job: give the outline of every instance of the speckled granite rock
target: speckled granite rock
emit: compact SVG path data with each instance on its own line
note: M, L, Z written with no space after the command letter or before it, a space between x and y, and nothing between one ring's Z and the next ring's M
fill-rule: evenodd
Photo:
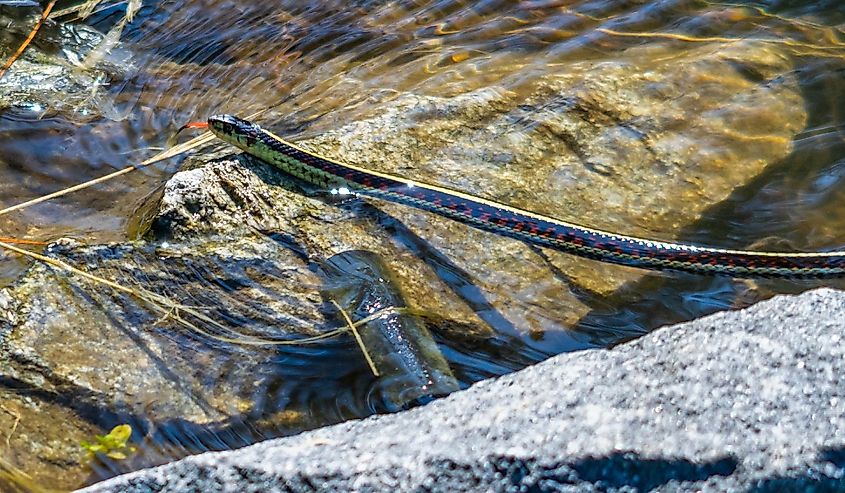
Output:
M779 297L742 311L722 313L660 330L612 350L594 350L560 355L514 374L481 383L423 408L347 423L230 452L206 454L116 478L83 490L87 493L284 491L289 492L324 491L709 491L841 491L845 486L845 390L840 381L845 368L845 293L821 289L794 297Z

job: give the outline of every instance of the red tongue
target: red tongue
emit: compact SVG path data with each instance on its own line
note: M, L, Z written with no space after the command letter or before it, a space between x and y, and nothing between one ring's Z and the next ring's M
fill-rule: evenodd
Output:
M208 122L200 121L196 122L192 122L187 124L183 126L180 130L185 129L195 129L199 128L203 129L208 128Z
M203 121L197 122L191 122L183 126L176 131L172 136L168 138L166 145L168 149L174 146L177 140L178 136L183 130L188 129L206 129L209 127L208 123Z

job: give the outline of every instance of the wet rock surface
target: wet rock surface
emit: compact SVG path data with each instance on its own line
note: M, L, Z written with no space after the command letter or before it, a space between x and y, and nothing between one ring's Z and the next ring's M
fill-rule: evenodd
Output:
M329 357L294 360L300 380L287 381L292 358L271 347L244 347L218 338L312 336L337 327L336 313L328 310L313 266L343 251L364 250L378 255L396 275L412 310L427 315L432 330L460 327L462 338L481 340L501 332L531 345L532 337L559 351L586 345L565 330L590 311L578 292L609 294L644 275L642 271L599 264L541 250L404 207L352 199L339 201L283 176L265 164L225 151L190 162L168 182L145 241L97 246L56 245L49 254L102 277L169 297L220 321L228 328L210 336L179 323L176 312L156 311L134 298L50 267L36 266L0 297L0 379L20 387L38 389L34 398L64 403L83 419L67 421L65 444L87 439L92 425L107 430L117 422L132 421L145 435L170 426L224 430L241 420L281 418L283 428L295 431L355 416L338 412L324 416L304 414L292 420L280 388L306 389L309 378L363 363L353 344L337 343ZM805 115L787 58L768 46L750 44L687 51L665 60L662 50L633 52L627 62L579 63L559 75L533 79L517 90L485 89L447 99L406 94L380 106L379 115L301 142L329 157L456 188L568 220L625 233L667 238L790 151L790 138L803 126Z
M302 146L335 159L458 189L580 224L648 238L671 239L705 211L789 152L792 136L804 126L806 115L786 57L767 46L750 44L717 49L703 48L655 62L659 49L631 55L632 62L575 63L564 75L540 77L517 91L486 89L450 98L405 95L382 105L380 115L301 142ZM530 247L429 214L396 205L378 203L379 221L398 238L422 239L415 248L444 257L484 294L485 301L505 322L491 322L494 328L538 335L570 327L590 310L576 294L585 291L606 295L643 276L643 271L602 264ZM177 230L232 231L246 224L270 228L290 226L278 222L276 208L296 207L297 200L266 200L274 194L255 180L218 181L213 168L175 177L169 186L182 188L170 195L179 203L165 203L163 216L175 215L171 222ZM352 246L318 231L301 230L302 244L318 243L331 250ZM389 235L375 228L373 233L390 241ZM539 307L527 315L525 305Z
M572 222L624 234L661 239L674 239L682 227L698 219L701 213L790 151L792 136L804 127L806 117L787 57L768 46L748 44L671 53L656 47L630 50L624 62L583 62L569 65L556 76L544 76L512 91L486 89L448 99L413 97L401 98L374 119L358 122L302 143L330 157L459 189ZM512 246L510 241L464 229L448 220L384 208L406 221L410 228L471 273L510 317L527 330L542 330L543 320L526 320L510 308L515 300L538 303L564 321L583 313L576 299L543 269L527 265L519 256L534 257ZM550 252L548 262L565 273L577 287L606 295L642 275L642 271L617 268ZM502 264L521 272L512 278L502 278Z
M323 292L327 282L316 273L317 263L339 252L360 248L389 260L401 284L425 293L424 303L413 304L414 311L435 316L425 319L433 330L443 324L460 327L463 337L489 338L491 331L475 314L446 289L432 272L420 276L411 255L369 233L377 223L279 186L267 186L259 177L276 180L264 165L236 159L219 161L202 168L220 181L215 184L199 183L199 190L217 200L203 203L222 216L233 207L246 207L260 195L251 180L261 183L265 208L270 203L288 204L260 223L263 232L247 227L256 220L233 225L234 235L200 234L171 207L191 201L191 194L175 194L194 171L181 172L166 188L161 214L155 223L160 240L88 247L65 241L47 249L50 255L90 273L139 290L161 294L222 324L209 326L191 315L159 305L158 310L136 297L49 266L35 265L16 286L2 290L0 342L0 378L8 386L28 389L23 393L38 402L63 404L76 419L62 419L61 446L56 451L78 478L87 467L78 461L80 441L91 439L91 428L103 430L127 421L136 428L135 440L154 439L167 430L212 437L228 433L248 421L251 428L278 435L357 417L367 406L357 394L348 396L353 408L334 406L333 401L355 391L391 409L390 389L374 382L371 389L340 389L340 396L311 387L326 377L369 372L355 343L347 336L292 354L276 346L251 341L314 336L344 325ZM56 415L47 412L29 415L29 426L46 426ZM55 446L48 434L32 442L43 449ZM454 306L447 321L432 310L444 306ZM20 463L29 467L45 459L35 453ZM307 410L314 400L326 399L322 410ZM177 316L189 320L190 326L179 322ZM48 473L50 468L26 467ZM300 238L312 241L299 245Z
M7 378L3 380L4 388L0 393L0 444L4 448L0 458L0 491L26 491L19 482L9 482L9 476L18 471L28 475L30 480L22 482L33 486L32 490L37 491L38 485L48 485L57 489L71 489L83 484L90 473L79 465L87 463L85 453L79 445L79 441L91 439L102 432L100 427L86 419L79 409L74 409L63 396L51 395L47 392L33 392L31 388L24 386L16 386L16 382Z
M79 444L121 423L130 423L136 431L133 441L154 440L164 429L196 434L210 430L224 430L251 415L271 415L276 411L261 404L268 385L277 384L276 369L281 356L272 349L223 343L194 331L170 317L131 296L49 267L35 266L13 292L4 292L0 374L3 384L45 411L22 414L21 429L55 430L55 433L32 434L25 447L16 448L15 465L29 472L41 483L52 485L51 474L58 460L66 471L64 487L78 486L90 472ZM285 331L277 328L299 325L302 333L318 332L307 323L323 321L322 315L297 305L295 297L317 296L294 264L285 267L283 259L265 263L261 252L229 242L223 258L217 258L212 243L203 244L205 255L198 259L172 248L164 252L143 244L88 248L82 251L62 250L62 258L98 275L129 285L142 282L146 288L162 292L177 290L175 296L212 307L229 306L229 312L251 317L264 333L283 338ZM230 294L208 288L207 283L224 282L236 271L243 291ZM271 278L290 286L283 297L262 297L263 287L272 288ZM237 303L246 296L252 311ZM45 456L36 450L52 449L53 458ZM295 429L304 424L296 418L291 424ZM218 335L236 338L240 333L222 333ZM251 337L261 335L245 328ZM156 459L138 457L143 462Z
M134 473L87 488L85 492L352 491L838 491L845 487L845 417L842 412L845 393L840 376L845 369L844 293L821 289L795 297L782 296L741 311L722 313L659 330L612 350L593 350L561 355L516 373L480 383L467 390L411 411L347 423L230 452L197 456L157 468Z

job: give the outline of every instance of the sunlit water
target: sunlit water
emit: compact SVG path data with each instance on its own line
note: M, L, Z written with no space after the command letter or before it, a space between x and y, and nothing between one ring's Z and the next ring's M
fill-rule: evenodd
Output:
M745 2L741 5L679 0L647 1L324 1L237 2L208 0L146 3L121 38L133 55L128 76L101 89L103 118L14 107L0 114L0 196L6 206L101 175L151 156L181 124L223 111L243 115L272 107L264 122L281 134L300 139L369 116L368 97L407 91L419 94L448 96L495 84L518 91L525 80L549 70L564 70L567 62L624 58L624 49L656 42L654 38L614 36L611 32L659 32L692 36L776 38L842 48L837 51L808 48L789 50L810 117L806 128L794 138L794 151L683 232L683 240L731 248L764 247L811 251L845 246L845 11L839 2L781 1ZM461 385L519 369L561 350L614 345L663 325L746 304L773 293L798 292L822 283L769 281L751 285L726 279L672 274L660 287L644 286L642 293L619 300L584 296L593 311L576 327L560 327L578 335L571 344L531 344L505 335L483 342L463 340L455 330L435 334ZM288 407L309 410L308 428L385 410L369 393L373 378L355 353L354 341L343 339L307 348L285 348L267 371L278 373L279 388L265 388L266 404L242 421L211 429L170 422L153 431L136 460L94 470L91 480L204 450L230 448L302 430L302 424L286 428L262 425L268 416ZM3 235L48 240L68 235L90 243L125 239L131 215L179 166L169 161L100 186L92 193L70 195L1 219ZM86 23L106 33L121 16L120 7L93 15ZM6 262L0 275L9 281L21 272L22 262Z

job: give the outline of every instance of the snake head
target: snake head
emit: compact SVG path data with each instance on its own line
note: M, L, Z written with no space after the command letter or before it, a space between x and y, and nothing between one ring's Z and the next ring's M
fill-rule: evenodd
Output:
M209 129L220 139L243 149L247 146L252 145L262 133L260 127L253 123L228 114L221 114L212 116L208 118Z

